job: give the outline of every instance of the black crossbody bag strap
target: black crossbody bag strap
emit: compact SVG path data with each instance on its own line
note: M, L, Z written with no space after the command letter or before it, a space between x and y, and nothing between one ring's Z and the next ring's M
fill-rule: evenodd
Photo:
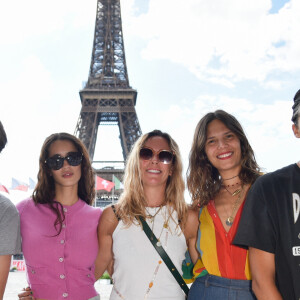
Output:
M142 224L143 228L144 231L147 236L155 249L161 257L172 274L186 295L188 295L189 291L189 289L182 277L175 266L170 258L162 246L157 246L158 239L156 237L143 217L140 216L139 218Z

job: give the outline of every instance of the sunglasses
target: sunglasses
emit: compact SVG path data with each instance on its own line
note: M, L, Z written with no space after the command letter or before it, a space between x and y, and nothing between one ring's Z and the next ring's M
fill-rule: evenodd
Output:
M158 160L164 164L168 164L172 163L173 159L173 153L167 150L154 151L154 150L150 148L145 147L140 149L139 157L143 160L150 160L152 159L154 155L158 155Z
M55 155L51 157L46 159L45 162L48 167L53 170L58 170L62 168L64 163L64 160L66 160L70 166L77 166L81 164L82 160L83 154L79 152L69 152L66 157L63 157L58 154L55 154Z

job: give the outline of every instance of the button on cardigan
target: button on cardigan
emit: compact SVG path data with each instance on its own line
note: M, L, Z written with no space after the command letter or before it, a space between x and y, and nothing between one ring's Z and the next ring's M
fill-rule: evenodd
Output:
M62 299L79 300L89 299L97 295L94 285L95 280L94 273L94 265L98 250L97 227L102 212L101 209L92 207L88 205L80 199L72 206L64 206L65 218L61 232L58 236L54 227L54 223L56 216L47 204L35 204L32 199L26 199L17 205L20 215L22 243L22 249L24 256L27 269L27 279L35 297L43 299L54 300Z

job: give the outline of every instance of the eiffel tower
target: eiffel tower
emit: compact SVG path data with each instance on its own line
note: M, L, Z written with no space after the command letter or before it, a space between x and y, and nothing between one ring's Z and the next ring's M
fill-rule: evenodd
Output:
M97 0L97 9L92 56L88 80L83 89L79 92L82 106L75 131L75 135L80 138L88 150L91 161L93 161L99 125L118 125L120 134L120 140L123 156L123 166L132 146L141 134L141 130L135 108L137 95L137 91L131 88L129 84L124 48L121 17L120 0ZM101 168L96 170L97 174L101 177L111 181L113 173L116 173L114 162L102 162ZM123 169L118 169L121 177L123 177Z

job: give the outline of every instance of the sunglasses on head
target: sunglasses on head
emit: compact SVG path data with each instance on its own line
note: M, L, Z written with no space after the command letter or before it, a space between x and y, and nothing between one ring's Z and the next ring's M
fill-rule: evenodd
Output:
M66 155L68 156L63 157L58 154L55 154L55 155L51 157L46 159L45 162L48 167L53 170L58 170L62 168L65 160L67 161L69 165L73 166L77 166L81 164L82 160L83 154L79 152L70 152Z
M152 159L154 155L158 155L158 160L164 164L168 164L172 163L173 159L173 153L167 150L154 151L153 149L145 147L144 147L140 149L139 157L143 160L150 160Z

